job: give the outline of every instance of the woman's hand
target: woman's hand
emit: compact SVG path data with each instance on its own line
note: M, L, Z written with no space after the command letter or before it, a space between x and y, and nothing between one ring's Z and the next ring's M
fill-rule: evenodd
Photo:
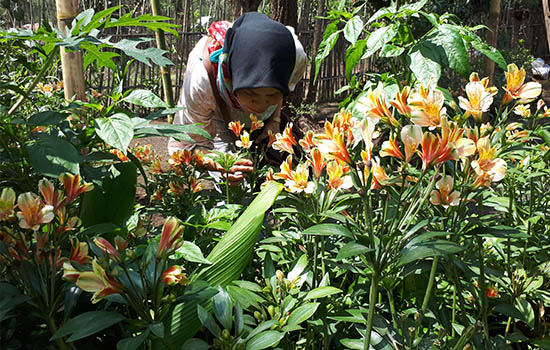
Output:
M227 177L230 186L236 186L240 184L248 174L254 170L252 161L248 159L241 159L237 160L234 166L226 173L225 169L221 165L210 159L204 164L207 170L212 171L219 171L223 177Z

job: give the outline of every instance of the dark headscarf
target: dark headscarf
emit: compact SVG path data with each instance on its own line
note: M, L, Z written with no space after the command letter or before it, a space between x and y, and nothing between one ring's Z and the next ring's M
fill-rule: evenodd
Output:
M289 92L288 84L296 62L296 49L293 36L285 26L278 22L272 20L263 14L256 12L249 12L238 18L226 33L223 53L228 55L228 62L231 75L231 82L233 93L240 89L261 88L276 88L286 96Z

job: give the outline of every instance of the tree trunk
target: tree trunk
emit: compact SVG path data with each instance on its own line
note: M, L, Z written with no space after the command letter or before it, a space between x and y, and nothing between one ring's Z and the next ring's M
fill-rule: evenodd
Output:
M60 50L62 68L64 85L64 95L65 99L69 100L75 97L77 100L86 101L85 88L82 53L81 51L77 51L67 52L63 46ZM68 24L69 26L73 20L78 14L78 0L56 0L57 16L57 22L59 29L64 33Z
M495 48L497 46L497 42L499 26L501 1L499 0L491 0L490 7L488 22L489 31L487 43ZM487 57L485 60L485 74L489 79L491 84L493 81L495 66L495 62Z
M309 103L316 101L316 86L314 82L315 70L315 59L320 43L322 39L323 31L323 21L319 18L323 15L325 7L325 0L318 0L317 15L315 21L313 39L313 45L312 52L310 60L311 61L310 66L309 83L307 96L305 100Z
M550 51L550 9L549 0L542 0L544 15L546 31L547 43Z
M298 14L297 0L270 0L270 17L274 20L279 22L285 25L292 26L293 28L297 28Z
M235 19L243 14L247 12L256 11L257 11L258 7L261 2L261 0L231 0L231 4L233 15Z

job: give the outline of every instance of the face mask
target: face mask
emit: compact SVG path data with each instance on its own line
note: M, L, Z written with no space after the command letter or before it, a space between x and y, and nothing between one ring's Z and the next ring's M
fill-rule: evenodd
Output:
M261 114L256 116L258 119L263 121L269 118L277 108L279 104L275 104L270 106Z

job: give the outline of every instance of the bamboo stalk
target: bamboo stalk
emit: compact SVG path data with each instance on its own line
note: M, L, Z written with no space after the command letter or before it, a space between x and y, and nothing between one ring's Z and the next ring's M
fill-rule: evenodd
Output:
M492 46L495 47L497 46L497 41L499 25L500 15L500 6L501 8L500 0L491 0L490 7L489 17L488 21L489 33L487 42ZM485 74L489 79L492 84L494 74L495 66L495 62L489 58L486 58L485 63Z
M64 85L64 93L65 99L69 100L75 97L77 100L86 101L84 76L83 69L83 60L81 51L75 51L69 52L62 46L60 52ZM63 32L65 32L67 27L78 14L78 0L56 0L57 22L59 29Z
M549 0L542 0L543 9L546 32L547 42L549 48L550 50L550 11Z

